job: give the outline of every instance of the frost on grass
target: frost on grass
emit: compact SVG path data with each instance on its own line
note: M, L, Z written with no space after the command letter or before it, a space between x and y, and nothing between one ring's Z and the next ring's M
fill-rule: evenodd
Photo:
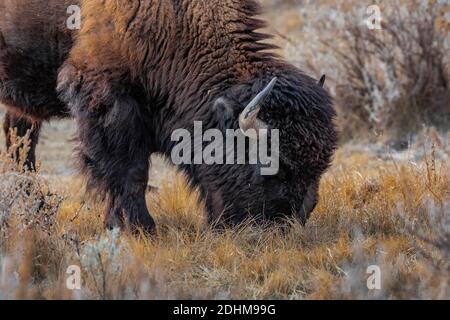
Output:
M12 260L9 256L0 255L0 300L13 299L16 291L19 285L17 274L14 270L14 266L13 265Z
M108 230L105 235L99 236L94 240L86 243L78 250L76 255L85 273L93 283L96 291L95 294L104 299L108 297L109 290L108 285L110 282L109 276L119 277L123 271L124 263L127 263L124 258L132 259L124 250L123 244L120 238L120 230L116 228L112 230Z
M430 272L427 279L420 288L419 297L425 299L431 295L439 299L448 299L450 296L450 201L444 201L441 199L436 200L430 197L426 199L427 207L426 213L418 218L405 218L406 223L405 232L414 235L414 247L417 251L417 255L424 261L424 265Z

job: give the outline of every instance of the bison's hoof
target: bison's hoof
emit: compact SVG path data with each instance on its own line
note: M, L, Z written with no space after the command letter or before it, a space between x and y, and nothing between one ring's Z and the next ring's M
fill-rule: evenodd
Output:
M127 214L125 210L122 210L118 213L117 211L108 213L105 220L105 224L106 228L110 230L118 228L129 231L133 233L138 234L142 231L147 234L150 235L154 233L156 228L155 222L146 209L138 213L131 214Z
M147 235L151 235L155 233L156 227L155 223L153 219L147 211L145 209L145 212L140 212L138 215L134 216L126 222L127 229L134 233L140 233L141 230L147 234Z
M117 228L122 229L123 229L124 225L123 220L120 215L115 214L111 212L109 213L107 213L105 220L105 228L109 230L112 230Z

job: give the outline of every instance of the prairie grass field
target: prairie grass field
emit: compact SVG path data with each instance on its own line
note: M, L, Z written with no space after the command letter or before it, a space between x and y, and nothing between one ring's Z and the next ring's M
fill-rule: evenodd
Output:
M0 171L1 181L1 231L0 290L2 299L86 299L320 299L416 299L449 298L449 274L450 146L448 138L442 140L433 132L428 132L421 144L401 153L392 153L388 150L368 151L352 145L345 145L338 151L334 164L322 181L319 206L305 227L292 220L289 229L256 227L249 223L238 228L219 232L211 229L205 222L205 213L197 193L189 189L183 177L161 159L155 159L161 178L152 182L158 189L148 194L148 204L157 221L157 234L151 239L103 229L103 203L84 197L82 179L73 173L67 173L58 166L70 162L70 152L48 152L39 173L22 173L7 155L3 153ZM82 266L83 289L72 291L66 288L67 268L72 265ZM382 272L382 290L367 290L367 266L378 265ZM39 152L45 152L45 142ZM47 133L57 129L49 127Z
M338 114L337 123L341 132L341 142L331 167L321 180L319 204L306 225L287 220L287 226L257 226L249 221L234 229L215 230L207 224L205 209L198 192L188 185L184 176L164 158L153 155L147 204L157 224L156 233L151 237L104 229L104 202L84 193L84 178L78 174L73 163L75 125L71 120L57 121L45 124L37 152L39 166L36 172L24 171L12 156L19 147L22 157L28 146L27 138L18 139L8 153L4 149L4 134L0 137L0 299L356 299L450 299L450 54L450 4L428 1L416 10L430 14L415 16L407 9L417 4L415 0L383 2L382 7L386 22L392 22L391 35L365 36L345 24L360 19L355 1L286 1L264 0L269 32L275 34L274 41L279 47L277 53L317 78L324 73L328 74L327 86L334 98ZM403 15L413 22L408 49L405 41L396 42L396 35L404 31L395 18ZM82 285L80 290L67 289L70 266L80 267ZM432 50L425 52L420 31L429 29L416 26L426 26L436 31ZM368 289L370 266L376 266L381 272L380 289ZM378 50L382 39L388 50ZM394 3L402 10L395 14Z

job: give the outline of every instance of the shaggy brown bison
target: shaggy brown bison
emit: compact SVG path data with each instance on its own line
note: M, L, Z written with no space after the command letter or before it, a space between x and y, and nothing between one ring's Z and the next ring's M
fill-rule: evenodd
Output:
M267 134L270 142L272 129L279 129L279 170L273 175L261 175L262 164L184 163L179 166L187 175L192 185L199 188L208 209L210 222L222 221L233 226L249 216L265 221L293 215L305 223L316 204L320 177L329 165L336 146L336 131L332 121L335 115L329 96L319 83L269 52L274 47L264 43L268 36L256 31L266 24L255 17L261 9L255 0L147 0L87 0L82 2L82 27L59 74L58 89L77 121L79 146L78 151L80 166L89 179L88 186L105 196L108 203L106 221L107 227L143 227L149 231L155 226L146 206L145 197L151 153L162 153L170 157L177 144L172 135L176 130L183 129L195 135L195 123L202 123L204 130L217 129L224 133L231 129ZM44 48L36 49L42 56L35 61L28 54L24 68L29 79L13 73L7 67L16 56L21 59L23 52L8 48L8 36L0 60L0 96L5 103L40 120L39 109L45 114L53 101L57 116L66 114L65 108L57 100L53 90L58 65L64 60L70 38L57 27L54 34L43 32L41 36L52 35L51 39L44 39ZM59 37L64 40L60 47L53 42ZM8 94L17 90L21 94L11 98ZM250 152L247 144L244 157L248 158ZM54 57L55 47L62 51ZM45 101L32 100L42 96ZM196 157L194 147L190 158ZM27 97L25 104L21 98Z

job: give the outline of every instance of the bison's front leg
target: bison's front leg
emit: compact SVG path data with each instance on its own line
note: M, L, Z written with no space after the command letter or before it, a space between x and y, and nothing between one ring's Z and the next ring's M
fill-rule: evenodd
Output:
M61 81L59 88L69 103L78 125L78 134L79 146L78 151L81 169L88 178L88 189L105 196L108 202L105 223L108 228L120 227L135 231L141 228L150 233L154 228L155 224L147 209L145 198L148 180L149 161L151 150L150 131L148 127L149 118L147 109L129 94L126 89L110 90L106 88L97 88L97 83L66 81L74 77L63 74L72 71L69 66L60 76ZM103 94L101 99L96 95L99 91Z
M89 177L90 186L105 193L107 197L108 205L105 222L108 228L125 227L134 231L141 226L148 233L154 228L155 224L146 207L145 196L148 180L149 160L151 152L149 138L150 134L147 129L146 122L147 118L140 106L133 98L124 96L114 99L113 105L94 110L87 108L79 108L75 113L78 123L80 146L79 151L82 169Z

